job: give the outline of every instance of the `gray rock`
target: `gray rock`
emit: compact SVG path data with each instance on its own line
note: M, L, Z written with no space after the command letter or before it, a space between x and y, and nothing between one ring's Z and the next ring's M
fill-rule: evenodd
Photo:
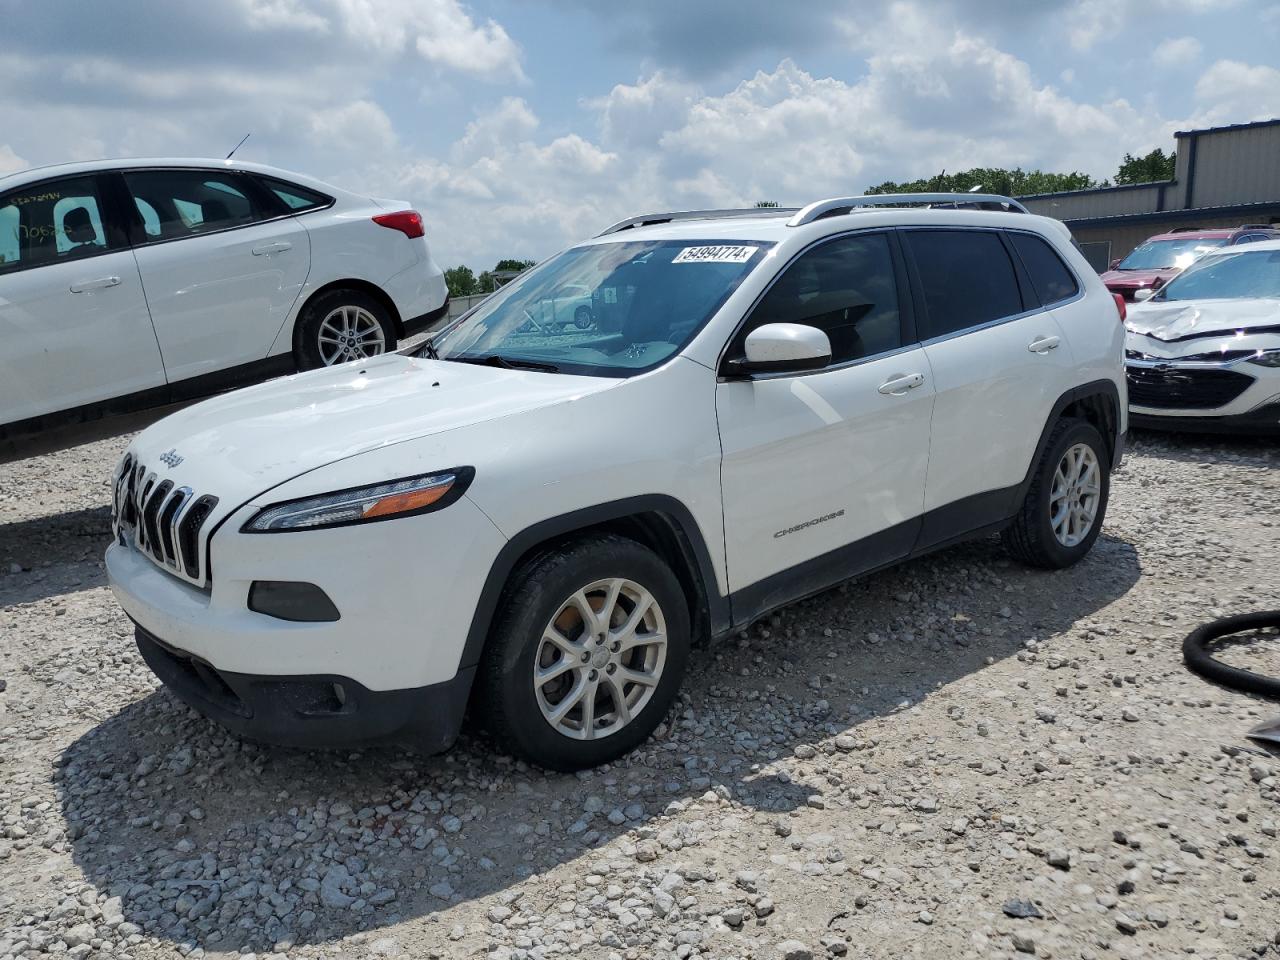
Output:
M813 952L807 945L800 941L793 939L787 939L775 945L775 954L778 960L813 960Z

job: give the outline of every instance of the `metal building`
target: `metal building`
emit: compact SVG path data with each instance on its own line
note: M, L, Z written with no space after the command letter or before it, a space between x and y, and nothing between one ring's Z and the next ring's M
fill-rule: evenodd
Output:
M1149 236L1179 227L1211 227L1280 222L1280 119L1175 133L1177 158L1173 180L1030 196L1019 198L1032 212L1064 220L1094 267L1102 272L1112 259L1124 256Z

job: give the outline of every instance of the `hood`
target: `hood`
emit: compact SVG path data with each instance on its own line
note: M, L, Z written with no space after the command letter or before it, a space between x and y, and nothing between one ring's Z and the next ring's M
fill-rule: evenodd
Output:
M1149 286L1158 279L1165 283L1179 272L1175 267L1165 269L1139 270L1110 270L1100 275L1104 284L1113 289L1123 288L1132 289Z
M198 403L149 427L130 444L137 459L164 479L224 499L242 502L305 472L371 450L583 397L613 387L621 380L543 373L389 355L366 361L286 377ZM167 461L182 460L169 467L159 457L168 453Z
M1161 302L1149 301L1129 307L1126 324L1130 332L1166 342L1194 339L1216 335L1280 331L1280 299L1233 299Z

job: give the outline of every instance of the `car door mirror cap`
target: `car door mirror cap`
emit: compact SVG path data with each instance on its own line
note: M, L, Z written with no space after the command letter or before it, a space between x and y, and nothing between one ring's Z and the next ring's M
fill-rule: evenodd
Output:
M1155 294L1156 290L1152 288L1139 288L1134 293L1134 300L1137 302L1143 302L1152 298Z
M768 323L757 328L747 335L745 342L745 356L731 361L727 364L730 373L738 375L761 373L800 372L822 369L830 364L832 352L829 339L823 330L808 325L793 323Z

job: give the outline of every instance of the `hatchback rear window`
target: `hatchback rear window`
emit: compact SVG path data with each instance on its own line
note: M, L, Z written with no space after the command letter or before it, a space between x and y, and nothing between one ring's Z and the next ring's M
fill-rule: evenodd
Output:
M326 195L298 185L268 177L259 177L260 181L294 213L326 206L332 202L332 198Z

